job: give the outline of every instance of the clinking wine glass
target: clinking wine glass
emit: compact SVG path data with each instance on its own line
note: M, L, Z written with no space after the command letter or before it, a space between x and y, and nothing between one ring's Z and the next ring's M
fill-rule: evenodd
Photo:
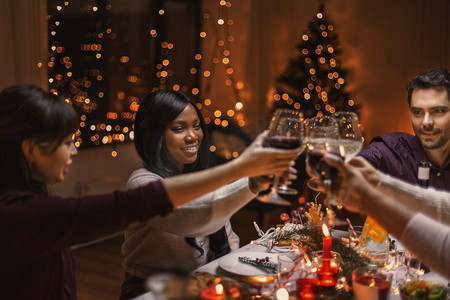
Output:
M351 112L344 112L336 112L332 117L336 120L338 129L338 135L339 153L347 162L357 155L363 146L362 141L362 136L358 117L355 113Z
M337 139L336 143L333 143L333 151L347 161L348 161L357 155L363 146L362 141L362 136L358 116L352 112L342 112L337 112L329 117L319 117L313 118L310 124L311 136L308 138L326 137L332 139ZM320 191L320 181L312 177L307 183L308 187L316 191ZM329 120L334 119L336 124L334 124ZM332 182L328 181L323 184L329 184ZM334 125L336 129L331 129ZM324 132L328 130L325 134Z
M269 125L269 133L266 142L268 147L273 147L277 148L290 149L297 148L302 146L305 132L304 122L302 113L300 111L291 109L277 109L275 112ZM280 177L275 175L273 184L269 193L256 198L261 202L273 204L289 206L290 202L280 197L278 193L295 194L299 193L295 189L291 189L285 186L279 189Z
M323 156L328 153L334 153L339 155L339 147L338 140L339 136L337 122L332 116L317 116L310 119L308 133L306 159L307 166L312 173L322 182L329 196L331 191L332 184L334 177L336 177L338 173L337 169L329 165L323 160ZM308 182L308 186L314 190L316 190L319 180L312 178Z

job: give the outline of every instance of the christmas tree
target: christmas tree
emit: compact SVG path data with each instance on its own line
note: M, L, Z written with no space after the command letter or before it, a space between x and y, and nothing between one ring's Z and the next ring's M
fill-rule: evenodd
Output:
M324 11L324 5L320 3L319 10L314 19L308 24L308 28L305 33L301 36L301 40L296 46L299 52L298 56L290 61L288 66L277 79L276 92L274 96L274 108L281 108L289 107L302 110L305 117L311 117L320 114L326 115L331 114L337 111L352 111L357 112L358 107L345 90L346 84L345 76L349 73L346 69L342 68L338 58L342 51L339 47L338 38L334 26L329 20Z

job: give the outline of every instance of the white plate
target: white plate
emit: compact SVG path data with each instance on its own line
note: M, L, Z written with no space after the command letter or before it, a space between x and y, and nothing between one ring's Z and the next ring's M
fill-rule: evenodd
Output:
M221 268L231 273L244 276L258 276L265 275L263 276L271 275L261 270L254 266L239 261L238 257L248 257L253 260L257 258L262 259L268 257L270 263L278 263L277 258L279 254L263 252L234 252L236 253L231 253L219 259L218 263Z

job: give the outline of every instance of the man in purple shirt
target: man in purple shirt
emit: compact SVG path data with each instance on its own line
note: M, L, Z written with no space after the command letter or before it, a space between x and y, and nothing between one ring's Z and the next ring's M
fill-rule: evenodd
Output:
M438 67L418 76L409 82L407 86L409 104L411 112L411 120L415 135L399 132L390 133L382 136L375 137L367 148L364 149L358 154L366 159L375 167L383 172L413 184L418 184L418 170L420 161L428 161L431 165L428 185L438 189L450 191L450 72L440 67Z

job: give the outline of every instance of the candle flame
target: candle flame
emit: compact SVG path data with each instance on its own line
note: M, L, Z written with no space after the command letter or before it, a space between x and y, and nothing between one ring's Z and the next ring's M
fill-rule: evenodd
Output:
M374 287L376 283L374 279L372 277L371 282L369 285L369 287Z
M276 299L279 300L287 300L289 299L289 295L288 291L285 288L281 287L283 288L279 288L276 292Z
M223 294L223 291L224 289L222 284L217 284L215 287L216 293L219 294Z
M328 228L326 224L323 224L322 227L323 234L326 236L330 236L330 234Z

